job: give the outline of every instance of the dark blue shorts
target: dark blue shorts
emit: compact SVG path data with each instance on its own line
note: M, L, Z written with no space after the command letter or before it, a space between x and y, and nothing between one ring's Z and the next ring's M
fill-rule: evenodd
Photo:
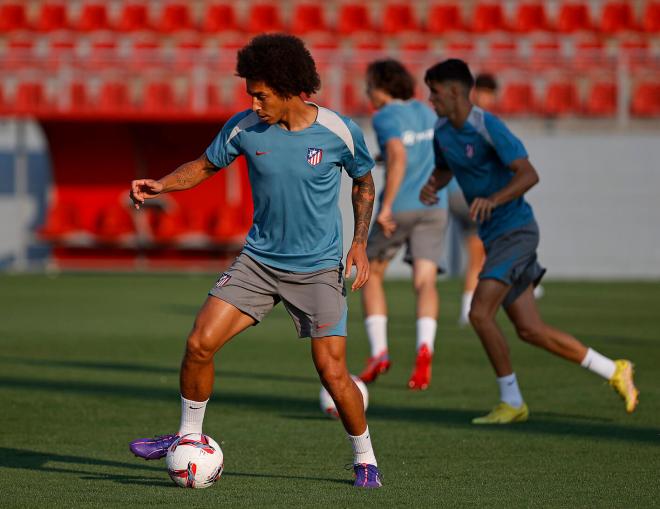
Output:
M539 242L539 231L536 221L510 231L495 239L485 247L486 253L486 259L482 270L479 276L480 279L495 279L502 282L511 287L502 304L504 308L509 306L531 285L538 285L546 271L538 262L536 252Z

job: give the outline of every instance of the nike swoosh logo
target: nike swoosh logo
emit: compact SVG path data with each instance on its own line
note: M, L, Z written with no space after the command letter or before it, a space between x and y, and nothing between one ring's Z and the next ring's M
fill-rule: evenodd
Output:
M259 156L264 155L270 153L267 151L257 151L255 152L256 156Z
M197 410L198 409L204 408L203 406L197 407L189 406L189 409Z
M321 329L329 326L333 324L332 323L329 323L325 324L319 325L318 324L317 329Z

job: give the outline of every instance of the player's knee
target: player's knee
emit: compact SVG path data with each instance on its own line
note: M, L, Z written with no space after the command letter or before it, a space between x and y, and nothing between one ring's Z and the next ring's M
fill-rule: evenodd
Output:
M473 303L472 307L470 308L469 315L469 320L472 326L478 329L488 323L492 320L490 313L488 313L486 309Z
M341 390L342 384L346 383L345 368L337 363L328 363L319 373L322 383L331 393L335 393Z
M436 284L435 279L420 278L415 280L413 284L416 294L423 294L436 289Z
M520 339L528 343L533 344L539 344L543 343L544 339L544 330L541 324L524 324L516 328L517 334Z
M186 345L186 358L187 358L196 362L210 362L214 355L216 349L212 346L213 342L211 337L202 330L195 329L188 338Z

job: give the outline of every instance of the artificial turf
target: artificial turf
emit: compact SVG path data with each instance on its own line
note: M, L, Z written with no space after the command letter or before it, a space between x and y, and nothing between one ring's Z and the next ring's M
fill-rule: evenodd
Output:
M546 321L573 333L606 356L631 358L636 364L642 400L635 415L626 415L622 402L600 377L514 339L511 327L503 322L512 350L514 366L531 413L529 423L494 428L472 427L469 419L489 409L498 400L494 376L474 332L457 326L460 281L439 281L442 302L432 386L425 392L413 393L405 387L414 359L415 326L412 294L409 281L389 282L391 370L370 389L369 423L384 482L382 490L362 491L351 487L352 473L343 468L353 459L341 425L323 416L318 405L319 384L309 354L309 340L297 340L290 318L280 305L263 323L234 339L218 354L215 393L206 412L205 432L221 443L225 456L225 472L216 485L203 491L175 488L160 461L146 462L131 456L126 445L133 438L176 431L179 419L178 370L186 333L215 276L85 274L52 276L0 276L0 506L5 507L420 507L659 507L660 486L660 283L612 282L548 282L540 306ZM368 350L357 293L350 298L348 364L353 373L360 372Z

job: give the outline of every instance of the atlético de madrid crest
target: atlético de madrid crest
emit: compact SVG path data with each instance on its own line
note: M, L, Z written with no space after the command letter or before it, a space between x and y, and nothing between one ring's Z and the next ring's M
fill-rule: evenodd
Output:
M307 161L310 165L315 166L321 162L323 153L322 149L318 148L308 148L307 157Z
M465 149L466 156L471 159L474 155L474 146L471 144L466 144Z

